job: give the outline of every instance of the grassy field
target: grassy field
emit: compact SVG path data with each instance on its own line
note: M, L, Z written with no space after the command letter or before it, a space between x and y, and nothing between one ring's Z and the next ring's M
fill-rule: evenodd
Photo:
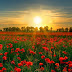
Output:
M50 36L49 33L46 33L48 34L44 33L46 35L43 35L43 33L42 33L38 34L36 33L32 35L31 33L26 35L20 34L22 33L18 34L20 33L16 34L15 31L12 35L9 31L9 35L6 31L5 36L2 32L2 35L0 31L1 36L0 34L0 72L72 72L72 33L50 33Z

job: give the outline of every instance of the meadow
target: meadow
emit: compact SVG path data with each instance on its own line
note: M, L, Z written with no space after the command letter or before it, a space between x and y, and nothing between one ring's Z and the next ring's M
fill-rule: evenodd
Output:
M55 33L51 33L51 35L46 35L48 34L44 35L40 34L40 35L38 34L37 36L34 32L34 35L29 34L25 35L14 35L15 33L12 35L9 33L9 35L6 34L6 35L1 34L0 37L0 72L72 72L72 33L66 34L68 33L60 33L56 35Z

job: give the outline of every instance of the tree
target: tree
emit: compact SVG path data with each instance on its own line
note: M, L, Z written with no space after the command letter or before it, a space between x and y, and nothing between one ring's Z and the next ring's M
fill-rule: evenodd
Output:
M57 32L59 32L59 29L57 29Z
M68 32L68 28L65 28L65 32Z
M61 31L62 32L64 32L64 28L62 26Z
M44 28L42 27L38 28L40 29L40 32L44 32Z
M8 31L12 31L12 28L10 27L9 26Z
M45 26L44 29L46 31L48 31L48 26Z
M26 27L26 32L30 32L30 27Z
M69 32L72 32L72 27L70 27L69 30Z
M36 33L38 31L38 27L35 27L34 30Z
M6 28L3 28L3 31L6 31Z
M34 27L30 27L30 31L33 32L34 31Z
M21 30L25 32L26 30L26 28L25 27L21 27Z
M52 33L52 29L53 29L51 26L51 31Z

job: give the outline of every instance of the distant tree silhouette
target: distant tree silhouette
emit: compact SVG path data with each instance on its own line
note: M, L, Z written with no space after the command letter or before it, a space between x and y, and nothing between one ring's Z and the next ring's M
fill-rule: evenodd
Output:
M21 30L25 32L26 32L26 28L25 27L21 27Z
M68 32L68 28L65 28L65 32Z
M38 27L35 27L34 30L36 33L38 31Z
M62 26L61 31L62 32L64 32L64 28Z
M48 26L45 26L44 29L47 33L48 30Z
M26 28L26 32L30 32L30 27L27 26Z
M53 29L51 26L51 31L52 33L52 29Z
M59 32L59 29L57 29L57 32Z
M69 32L72 32L72 27L70 27L69 30Z
M8 31L12 31L12 28L10 27L9 26Z
M40 29L40 32L44 32L44 28L42 27L38 28Z
M33 32L34 31L34 27L30 27L30 31Z
M3 31L6 31L6 28L3 28Z

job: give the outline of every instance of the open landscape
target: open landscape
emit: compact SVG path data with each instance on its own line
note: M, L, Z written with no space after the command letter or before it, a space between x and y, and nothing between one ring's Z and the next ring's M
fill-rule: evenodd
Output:
M72 0L0 0L0 72L72 72Z
M17 35L15 32L12 36L9 32L9 34L6 33L6 35L2 34L0 36L0 72L72 72L72 33L68 33L71 35L66 34L68 35L57 35L53 33L53 35L43 35L42 32L39 36L39 34L37 35L33 34L35 35L27 34L21 35Z

